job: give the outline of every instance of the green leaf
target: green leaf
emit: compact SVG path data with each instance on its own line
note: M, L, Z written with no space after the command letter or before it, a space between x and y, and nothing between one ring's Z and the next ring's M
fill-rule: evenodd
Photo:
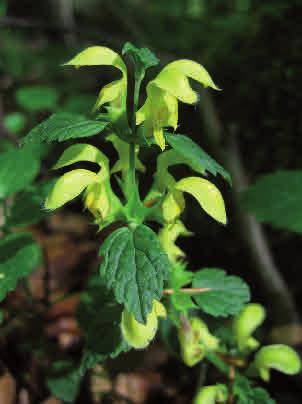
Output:
M126 42L123 47L122 52L123 55L127 54L133 62L135 69L136 73L139 77L144 76L146 70L159 64L159 59L147 48L139 48L135 47L132 43Z
M15 197L11 207L10 208L10 212L6 222L7 227L15 227L26 226L30 224L35 224L45 218L49 213L43 206L45 200L50 191L54 185L55 180L51 180L30 187L19 194Z
M301 186L302 178L302 170L288 171L281 171L260 177L243 195L243 206L249 211L254 214L257 220L265 223L269 223L275 227L286 229L300 233L302 232L302 210L301 212L302 196Z
M128 348L123 340L120 326L122 317L123 306L117 303L111 291L108 291L99 279L92 278L89 287L81 295L80 303L77 312L77 317L79 324L83 331L85 336L85 346L87 350L96 354L100 355L103 360L109 357L115 357L122 351Z
M174 290L174 292L171 297L171 301L174 306L177 310L185 312L190 309L196 307L196 304L192 300L191 296L189 294L185 293L179 291L180 288L189 284L191 284L194 275L192 271L187 271L185 264L177 262L179 263L174 264L172 270L170 274L170 281L171 285Z
M64 376L60 377L55 377L47 379L47 386L52 394L57 398L64 401L68 403L73 403L77 396L80 388L81 378L78 374L77 370L73 370Z
M84 169L76 169L66 173L61 177L57 181L48 196L45 202L45 208L51 210L57 209L75 198L83 192L87 186L97 181L97 174L91 171Z
M27 147L13 149L0 155L0 199L5 198L17 192L22 190L31 183L39 171L40 165L39 158L35 154L31 148Z
M205 174L206 171L214 175L220 174L221 176L231 184L231 178L229 173L209 155L196 143L188 137L184 135L178 134L166 134L167 141L174 150L187 160L187 164L189 164L193 170L201 174Z
M216 186L207 180L197 177L188 177L178 181L175 185L175 189L180 191L189 193L197 200L200 205L205 211L209 215L222 224L226 224L227 220L224 202L223 198L220 192Z
M108 288L112 288L116 299L120 303L124 304L128 311L133 314L137 321L145 324L148 314L151 310L154 299L160 300L162 294L164 281L168 276L169 262L166 254L162 252L157 236L151 229L144 225L140 225L133 229L125 227L121 228L113 232L105 241L100 250L100 254L104 260L101 265L100 272Z
M33 142L43 142L50 143L56 141L65 141L71 139L87 137L93 136L103 131L108 126L108 122L89 120L83 116L62 112L64 113L57 113L52 115L47 119L31 130L28 135L24 139L24 143Z
M37 267L39 265L41 258L41 252L39 247L34 241L29 233L16 233L8 236L0 241L0 302L4 299L7 293L15 289L19 279L29 276Z
M16 99L19 106L30 112L50 111L54 110L57 106L59 97L58 91L54 88L45 86L27 86L19 88L16 92Z
M15 112L8 114L4 117L3 122L4 127L10 132L16 134L20 134L18 133L22 132L26 125L26 119L25 115L19 112Z
M235 398L237 399L236 404L276 404L275 400L271 398L267 391L262 388L258 387L254 387L252 381L241 375L237 372L233 386L233 390Z
M242 309L243 305L249 301L250 297L249 289L246 283L238 277L234 276L227 276L224 270L213 268L206 268L196 272L192 284L194 288L208 288L209 291L198 294L194 294L193 298L201 309L207 313L215 317L221 316L224 317L236 314Z

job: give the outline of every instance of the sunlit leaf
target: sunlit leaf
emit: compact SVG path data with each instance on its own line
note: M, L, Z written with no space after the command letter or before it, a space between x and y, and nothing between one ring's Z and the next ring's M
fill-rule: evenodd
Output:
M220 192L215 185L207 180L197 177L188 177L181 180L176 183L175 188L180 191L189 193L197 200L200 205L209 215L222 224L226 224L227 221L225 208L224 201Z
M73 199L82 193L87 186L97 180L97 174L88 170L84 169L76 169L65 174L61 177L59 179L54 186L47 198L45 202L45 208L51 210L57 209Z
M58 169L63 167L68 166L77 162L84 161L95 163L101 166L108 167L109 163L108 159L99 149L92 145L88 144L80 143L82 144L75 144L67 148L57 162L53 168L54 169Z

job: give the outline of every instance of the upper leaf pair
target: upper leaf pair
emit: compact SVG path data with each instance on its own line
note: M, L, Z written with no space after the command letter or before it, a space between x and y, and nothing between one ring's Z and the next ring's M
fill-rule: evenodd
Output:
M157 76L154 80L150 81L147 87L147 98L144 104L137 113L136 118L137 125L144 123L143 129L143 134L150 137L152 133L156 142L163 151L165 147L164 127L171 127L175 130L178 125L178 101L190 104L195 104L198 100L198 95L191 87L188 79L190 78L200 83L205 87L209 87L218 90L206 69L196 62L190 60L182 59L173 62L167 65Z

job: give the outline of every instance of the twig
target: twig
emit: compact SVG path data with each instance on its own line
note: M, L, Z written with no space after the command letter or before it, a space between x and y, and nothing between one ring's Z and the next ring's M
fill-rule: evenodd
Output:
M178 290L178 292L180 292L190 294L200 293L207 292L211 290L210 288L183 288ZM171 295L171 294L175 293L175 290L171 289L164 289L163 293L167 295Z

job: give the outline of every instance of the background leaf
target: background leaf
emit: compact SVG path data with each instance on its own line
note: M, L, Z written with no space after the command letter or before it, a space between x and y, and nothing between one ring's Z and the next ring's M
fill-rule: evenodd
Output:
M16 100L19 106L30 112L52 111L56 108L58 103L59 95L58 91L54 87L40 86L25 86L17 89L16 94Z
M29 233L16 233L8 236L0 241L0 302L4 299L7 293L15 289L18 280L28 276L36 269L40 262L41 258L41 252L39 247L32 238Z
M39 156L34 153L32 148L27 146L17 149L12 149L7 152L0 155L0 199L6 198L14 193L22 190L29 185L38 173L40 166Z
M15 112L8 114L4 117L3 122L4 127L10 132L16 134L20 134L18 133L22 132L26 125L27 120L25 115L19 112Z
M128 311L133 314L137 321L142 323L146 322L147 316L152 308L152 303L154 299L160 299L162 294L164 281L168 275L169 262L167 256L161 249L159 241L156 235L151 229L144 225L139 225L133 231L126 227L121 228L113 232L105 241L100 250L100 254L104 259L100 268L100 272L108 288L112 288L117 301L125 305Z
M296 170L294 171L279 171L275 173L263 176L257 180L255 184L251 186L248 190L244 192L242 201L245 208L256 216L256 219L262 222L269 223L275 227L302 233L302 189L301 185L302 181L302 170Z
M211 315L216 317L220 316L224 317L236 314L242 309L243 305L249 301L250 297L250 293L248 285L240 278L235 276L227 276L224 270L213 268L205 268L198 271L194 276L193 282L192 284L194 288L209 288L211 291L194 294L193 298L202 310Z
M24 226L37 223L48 215L49 211L46 210L43 205L46 198L49 193L54 185L56 179L48 181L29 187L21 193L16 196L10 208L10 212L6 224L9 227L15 227Z

